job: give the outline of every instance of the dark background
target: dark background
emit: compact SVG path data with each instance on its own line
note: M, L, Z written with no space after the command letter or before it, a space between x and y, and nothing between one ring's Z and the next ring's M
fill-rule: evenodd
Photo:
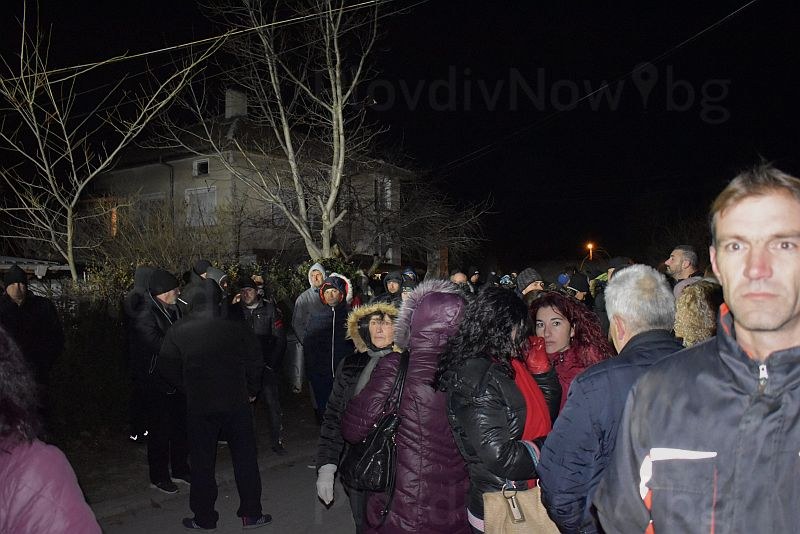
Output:
M612 255L630 255L641 259L670 254L672 234L681 234L682 225L701 220L712 198L736 172L764 158L797 175L800 171L797 151L798 11L788 3L758 1L691 41L680 45L746 4L738 2L613 3L610 7L587 2L494 2L430 0L424 3L394 1L383 7L382 34L375 56L376 78L358 97L372 103L369 118L390 128L381 141L382 149L401 150L413 165L465 203L492 197L494 215L488 217L483 266L511 270L530 260L560 257L581 258L590 239ZM52 29L51 66L94 61L127 51L142 52L214 34L192 0L98 2L40 0L39 19ZM587 98L566 110L565 106L588 93L607 80L613 94L622 83L616 105L601 97L594 108ZM17 1L2 23L4 51L15 45L14 13L22 13ZM147 67L143 60L124 65L130 74L142 73ZM642 62L653 62L644 73L630 73ZM496 101L488 104L482 92L498 91ZM152 66L168 60L168 55L149 57ZM530 99L521 88L523 79L535 96ZM648 73L652 76L650 87L641 80ZM515 103L510 87L519 88ZM642 91L649 87L646 106Z

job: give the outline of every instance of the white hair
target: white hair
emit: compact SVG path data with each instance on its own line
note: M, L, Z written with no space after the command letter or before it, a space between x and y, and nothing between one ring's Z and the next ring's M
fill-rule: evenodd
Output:
M648 265L637 264L615 271L605 290L606 308L609 320L613 320L613 316L618 316L625 320L627 327L633 335L649 330L657 329L672 330L675 316L675 301L673 293L664 275Z

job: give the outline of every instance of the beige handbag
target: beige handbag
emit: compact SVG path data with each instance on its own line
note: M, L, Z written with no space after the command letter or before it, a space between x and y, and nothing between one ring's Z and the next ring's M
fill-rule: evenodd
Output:
M484 515L484 534L559 534L558 528L548 516L541 499L540 487L536 487L524 490L518 490L505 484L501 491L483 493Z

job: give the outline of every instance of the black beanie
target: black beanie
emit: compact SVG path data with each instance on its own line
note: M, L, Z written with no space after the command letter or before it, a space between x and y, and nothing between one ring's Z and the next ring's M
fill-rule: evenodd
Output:
M208 268L212 264L207 260L201 259L194 263L193 269L197 275L201 275L206 273Z
M524 291L528 286L534 282L543 281L543 279L538 272L534 268L528 267L520 272L517 277L516 282L517 287L520 292Z
M172 290L178 287L179 284L177 279L172 274L165 270L161 269L155 269L151 274L148 286L149 292L154 295L158 295Z
M4 277L4 284L7 286L11 284L18 283L28 284L28 279L26 274L24 270L20 268L17 264L14 264L7 272Z

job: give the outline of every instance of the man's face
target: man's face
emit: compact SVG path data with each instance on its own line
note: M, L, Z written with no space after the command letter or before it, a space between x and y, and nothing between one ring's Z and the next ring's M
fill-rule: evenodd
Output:
M725 301L733 313L737 334L741 338L765 340L772 347L779 346L790 347L800 345L800 204L787 193L777 191L758 196L748 197L718 214L716 218L717 245L710 248L712 267L723 287Z
M315 270L311 272L311 280L314 288L319 288L322 284L324 280L323 274L319 271Z
M241 301L244 305L249 306L257 302L258 298L258 293L256 289L250 287L246 287L241 290Z
M479 279L479 273L475 273L470 276L470 281L474 284L478 283Z
M673 250L668 259L664 263L666 267L666 273L674 278L678 276L682 273L684 257L682 252L678 250Z
M337 289L333 288L330 288L325 290L324 294L324 298L327 305L332 306L332 307L338 305L340 301L341 292Z
M26 297L27 291L27 285L18 281L17 283L7 284L5 291L11 300L18 304L22 303Z
M399 282L392 280L393 281L388 281L386 285L388 292L392 294L396 294L399 290L401 286Z
M156 298L165 304L169 305L173 305L176 303L178 296L180 292L178 288L176 288L166 292L156 295Z

